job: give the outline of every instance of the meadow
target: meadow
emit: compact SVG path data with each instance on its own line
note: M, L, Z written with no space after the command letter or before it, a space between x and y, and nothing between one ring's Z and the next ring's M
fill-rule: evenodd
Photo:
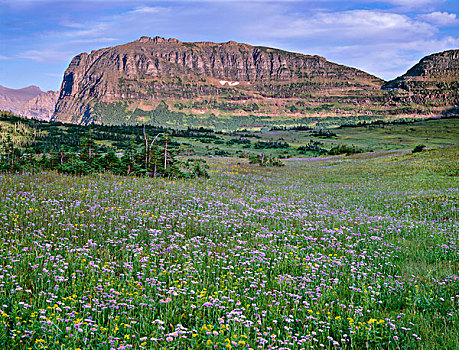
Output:
M261 168L239 158L212 159L209 179L177 180L119 177L110 174L76 177L49 172L13 174L0 174L0 252L2 260L0 267L0 349L390 349L459 349L459 279L458 168L459 150L458 146L432 149L417 153L399 152L375 152L349 156L289 159L283 168Z

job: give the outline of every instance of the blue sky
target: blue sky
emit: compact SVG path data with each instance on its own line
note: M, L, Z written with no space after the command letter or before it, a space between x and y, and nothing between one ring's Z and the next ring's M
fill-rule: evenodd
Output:
M223 42L231 40L257 45L270 46L306 54L317 54L335 62L359 68L387 80L402 74L422 57L435 52L459 47L459 0L404 0L334 1L330 0L303 1L287 0L269 1L265 0L247 1L224 0L138 1L88 1L0 0L0 84L14 89L36 84L44 90L58 90L64 72L73 56L80 53L137 40L141 35L173 37L183 41L208 41Z

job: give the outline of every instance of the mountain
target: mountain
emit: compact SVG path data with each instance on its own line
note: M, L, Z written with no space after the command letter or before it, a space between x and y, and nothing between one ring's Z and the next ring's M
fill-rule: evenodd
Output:
M2 100L15 102L16 101L25 102L37 96L43 92L39 87L35 86L30 86L25 88L19 89L11 89L0 85L0 95Z
M408 102L412 102L420 104L429 104L435 106L459 105L459 50L450 50L430 55L423 58L403 75L383 85L383 89L395 90L399 90L400 94L400 98Z
M92 123L114 124L125 123L151 123L159 125L203 125L223 128L228 126L239 127L249 124L267 124L271 123L294 124L302 118L330 115L351 115L360 109L365 116L374 104L380 109L382 80L363 71L331 62L322 57L299 54L276 49L233 42L220 43L204 42L183 42L173 39L141 37L138 41L81 54L74 57L65 73L53 120L67 122L87 124ZM355 108L355 103L362 103L360 108Z
M434 59L426 59L421 68L416 68L394 82L389 83L360 70L331 62L322 57L302 54L230 41L225 43L201 42L182 42L176 39L142 37L134 42L80 54L73 58L65 73L55 111L52 120L82 124L134 124L143 123L171 127L202 126L222 130L300 125L326 127L384 119L441 114L444 108L451 106L457 86L457 55L454 51L441 54ZM416 76L426 77L416 80Z
M11 89L0 85L0 110L4 110L28 117L43 120L49 120L53 114L55 109L55 105L58 97L58 93L54 91L43 92L38 86L31 86L20 89Z

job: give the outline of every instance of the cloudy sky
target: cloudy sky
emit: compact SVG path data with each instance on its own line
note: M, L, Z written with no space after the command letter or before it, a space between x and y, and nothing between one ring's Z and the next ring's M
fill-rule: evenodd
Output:
M137 1L71 0L52 1L38 0L0 0L0 84L14 89L36 84L45 90L59 90L63 73L74 55L80 53L137 40L141 35L171 37L184 41L208 41L223 42L231 40L257 45L270 46L301 53L322 55L331 61L359 68L387 80L402 74L425 55L448 49L459 48L459 0L372 0L364 1L344 0L340 1L326 0L304 1L286 0L269 1L265 0L244 1L226 0Z

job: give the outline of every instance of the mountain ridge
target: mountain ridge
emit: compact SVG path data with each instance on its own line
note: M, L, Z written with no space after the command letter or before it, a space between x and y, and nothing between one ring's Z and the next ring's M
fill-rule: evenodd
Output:
M151 117L148 112L155 109L162 100L170 107L178 104L185 105L186 113L229 116L225 111L239 109L238 113L245 116L251 113L266 117L270 115L280 116L286 108L285 103L295 102L315 91L334 91L338 89L349 91L351 95L363 87L367 90L378 90L384 81L363 71L327 61L324 57L307 55L231 41L223 43L201 42L184 42L174 39L142 37L133 42L80 54L74 57L65 73L53 120L83 123L97 122L102 124L110 121L99 105L124 102L128 104L126 113L128 122L137 108L145 119ZM262 106L256 111L247 111L238 100ZM193 106L190 100L206 100L205 107ZM282 106L281 111L276 104L268 103L267 99L277 99ZM213 106L209 106L208 99L212 100ZM109 109L114 106L104 106Z
M407 102L411 102L423 104L435 103L455 105L459 105L459 49L448 50L428 55L424 57L404 74L384 84L383 89L399 90L404 91L400 98Z
M390 81L385 81L359 69L332 62L321 56L304 54L232 41L217 43L207 41L183 42L173 38L151 37L142 36L137 41L77 54L71 61L65 72L59 92L43 92L37 85L15 90L0 86L0 108L29 117L81 124L152 124L170 127L203 126L218 129L235 129L249 127L306 125L316 127L326 127L385 119L442 115L445 110L459 104L459 50L448 50L426 56L404 74Z
M0 110L4 110L8 111L31 118L45 120L49 120L54 113L56 103L58 96L58 92L50 90L48 91L43 91L37 86L33 85L23 88L17 89L13 89L0 85Z

